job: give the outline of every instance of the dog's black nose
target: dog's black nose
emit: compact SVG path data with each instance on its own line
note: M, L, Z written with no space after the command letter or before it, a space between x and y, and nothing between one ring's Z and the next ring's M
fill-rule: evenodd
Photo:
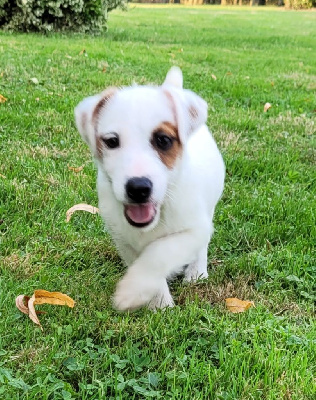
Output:
M153 185L150 179L149 179L145 177L135 177L129 179L126 184L126 193L129 199L137 203L146 203L148 200L151 194Z

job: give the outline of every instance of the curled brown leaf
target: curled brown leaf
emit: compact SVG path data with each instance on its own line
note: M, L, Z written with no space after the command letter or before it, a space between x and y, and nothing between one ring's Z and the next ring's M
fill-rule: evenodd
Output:
M39 326L43 332L43 329L37 316L34 305L35 299L35 294L33 294L33 296L29 299L28 304L28 313L29 317L33 322Z
M87 204L82 203L75 205L66 211L66 222L69 222L73 213L77 211L84 211L89 212L93 214L95 214L99 213L99 209L93 206Z
M68 166L68 170L72 171L77 173L83 170L84 166L84 165L78 167Z
M19 295L16 299L16 305L19 310L23 313L27 315L29 314L29 310L27 304L30 298L30 297L23 295Z
M264 112L266 112L273 106L269 103L266 103L264 106Z
M35 305L43 304L47 304L67 306L73 308L75 304L74 300L68 296L60 292L51 292L44 290L40 289L34 291L34 294L30 297L23 295L19 295L16 299L16 305L19 310L23 313L29 316L29 318L43 330L37 314L43 314L46 312L35 310Z

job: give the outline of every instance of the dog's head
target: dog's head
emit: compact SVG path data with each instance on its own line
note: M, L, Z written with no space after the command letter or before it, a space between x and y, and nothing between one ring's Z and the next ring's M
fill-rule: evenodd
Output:
M207 105L205 101L194 93L182 88L182 74L179 68L173 67L168 73L163 85L159 87L149 86L133 86L120 89L114 88L109 88L102 93L85 99L76 107L75 112L76 123L82 138L86 141L98 163L111 185L114 195L124 210L124 214L128 222L135 227L155 226L159 219L160 208L165 199L169 185L175 178L179 169L188 138L198 128L207 121Z

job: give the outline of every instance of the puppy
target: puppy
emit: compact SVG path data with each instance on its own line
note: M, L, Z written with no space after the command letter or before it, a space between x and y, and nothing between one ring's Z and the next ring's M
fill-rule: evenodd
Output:
M215 207L223 191L225 170L221 155L206 125L207 115L207 103L193 92L182 88L182 71L174 66L168 73L162 86L136 86L121 88L109 88L100 94L84 99L75 109L76 125L82 137L90 147L98 168L97 186L100 212L128 269L125 275L118 284L114 296L114 306L119 310L131 310L146 305L153 309L173 306L173 300L168 287L167 278L179 272L187 265L184 273L186 282L207 277L207 249L213 230L212 221Z

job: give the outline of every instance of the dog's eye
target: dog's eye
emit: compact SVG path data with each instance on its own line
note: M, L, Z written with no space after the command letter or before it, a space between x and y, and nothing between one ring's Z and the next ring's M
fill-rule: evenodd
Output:
M161 131L157 131L159 132L154 133L153 140L153 145L159 149L163 151L166 151L170 149L173 145L173 138L172 138Z
M106 137L102 137L102 140L106 147L110 149L114 149L120 146L120 143L118 135L115 133L110 133L112 134L108 134Z

